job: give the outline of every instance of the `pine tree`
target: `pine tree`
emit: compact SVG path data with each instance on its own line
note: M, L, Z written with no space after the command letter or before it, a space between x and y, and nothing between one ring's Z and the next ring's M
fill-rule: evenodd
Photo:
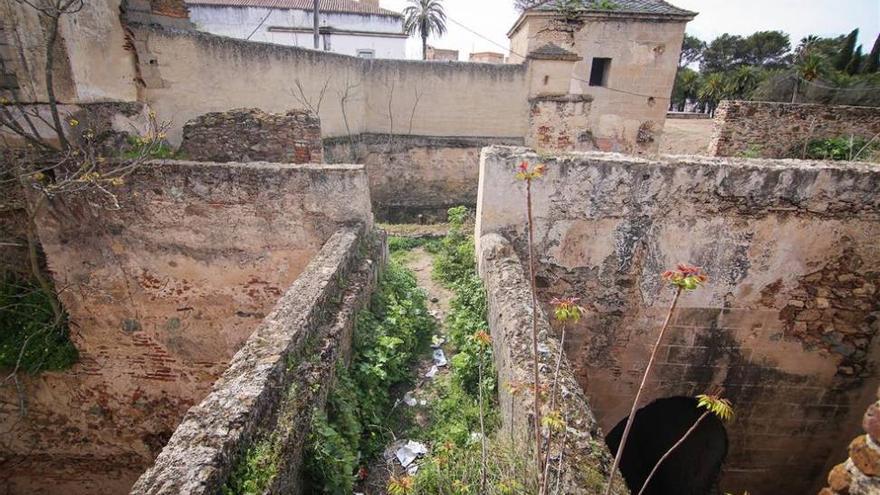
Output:
M862 66L862 73L867 74L876 73L880 67L880 34L877 38L872 49Z
M845 39L844 42L835 64L835 68L839 71L846 71L852 60L856 48L859 29L855 28Z
M854 75L858 73L862 63L863 55L863 50L860 44L856 49L852 56L851 60L847 66L846 71L849 75Z

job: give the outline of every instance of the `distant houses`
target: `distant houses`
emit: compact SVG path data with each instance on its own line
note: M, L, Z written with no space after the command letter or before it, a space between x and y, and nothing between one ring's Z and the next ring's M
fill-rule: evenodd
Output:
M214 34L236 38L309 48L314 48L313 27L313 0L187 0L191 20L199 30ZM379 7L379 0L319 0L319 50L366 58L406 59L405 43L408 37L403 31L403 14Z

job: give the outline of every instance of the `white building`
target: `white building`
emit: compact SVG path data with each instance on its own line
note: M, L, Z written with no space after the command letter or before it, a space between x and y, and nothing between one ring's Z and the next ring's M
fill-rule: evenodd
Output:
M313 0L186 0L190 13L190 18L198 30L223 36L308 48L314 48L313 31ZM337 53L367 58L381 58L400 59L405 58L405 44L408 37L403 31L403 16L399 13L380 8L377 0L319 0L320 49Z

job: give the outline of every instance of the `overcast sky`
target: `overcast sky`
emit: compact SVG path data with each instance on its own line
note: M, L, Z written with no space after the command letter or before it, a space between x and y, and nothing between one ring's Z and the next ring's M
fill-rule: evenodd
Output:
M865 51L869 51L880 30L880 0L670 0L673 5L700 13L695 20L688 24L687 32L707 41L725 32L746 35L761 30L781 30L789 34L794 45L803 37L809 34L828 36L847 33L856 27L860 27L860 42L865 45ZM465 60L472 51L506 51L508 44L506 34L518 16L513 7L513 0L444 0L447 15L449 32L443 38L429 40L430 44L442 48L459 49L460 60ZM420 39L411 38L407 45L407 55L412 58L421 58ZM408 0L381 0L382 7L401 12Z

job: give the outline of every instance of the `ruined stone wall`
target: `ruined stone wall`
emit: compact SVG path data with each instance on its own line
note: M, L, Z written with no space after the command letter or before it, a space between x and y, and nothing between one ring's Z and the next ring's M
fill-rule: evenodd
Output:
M499 409L502 417L502 436L510 438L518 446L534 445L533 415L534 393L521 385L532 383L531 290L520 259L509 242L498 234L488 234L480 239L480 250L478 254L480 274L487 291L487 316L492 337L494 366L498 374ZM558 402L555 410L560 413L567 426L562 463L560 493L573 494L597 494L603 491L613 459L604 444L603 437L590 405L577 382L572 365L564 357L559 367ZM538 327L541 339L539 346L545 349L541 354L542 384L549 386L553 381L559 350L558 340L552 336L546 313L539 306ZM560 458L558 443L554 441L551 454L552 459ZM623 483L618 483L613 492L619 494L628 493ZM558 471L554 468L551 484L555 483ZM515 394L511 390L522 387L522 391ZM545 413L550 410L545 401Z
M392 222L445 221L448 208L459 205L476 206L480 151L482 147L494 144L522 144L522 139L498 137L441 137L374 134L362 134L351 137L326 138L324 142L326 161L333 163L364 163L369 178L373 210L378 220Z
M534 148L542 150L565 151L581 151L597 149L597 143L589 127L588 121L591 107L592 97L585 95L557 94L559 95L540 95L530 99L529 132L526 138L526 143Z
M880 492L880 446L877 441L880 437L880 401L871 404L866 411L862 421L862 427L865 433L854 439L849 445L848 451L849 457L846 461L835 466L830 472L827 480L829 484L818 495L872 495Z
M672 293L663 286L658 274L682 261L702 266L712 279L706 288L683 297L649 384L645 403L657 398L704 393L711 385L723 385L739 416L729 427L730 450L722 481L724 492L763 494L816 492L829 468L843 456L841 439L855 436L860 417L877 387L877 309L880 304L880 252L875 248L880 229L880 171L861 164L670 157L652 160L597 153L571 153L547 159L547 174L533 185L536 247L542 301L561 295L578 296L591 312L572 333L565 350L605 432L625 417ZM523 160L538 161L538 156L523 149L492 147L482 153L476 236L499 232L511 240L523 257L525 246L524 185L514 179L515 167Z
M806 142L816 139L856 136L867 141L880 134L880 108L865 107L742 101L723 101L716 111L713 124L713 132L709 147L709 154L713 156L739 156L744 154L769 158L800 157Z
M29 411L23 419L19 415L19 399L13 387L2 388L0 408L4 484L14 493L73 493L118 492L127 490L164 445L186 410L206 395L231 358L322 246L342 226L356 221L370 228L371 218L367 178L362 166L340 165L223 164L163 161L138 170L116 191L123 208L110 211L79 202L56 201L41 213L39 233L54 280L70 317L73 339L81 358L69 371L22 378Z
M183 139L180 149L186 158L197 161L237 162L263 161L279 163L323 163L320 120L305 110L292 110L282 114L268 114L255 108L208 113L186 123L183 130Z
M443 64L396 60L371 60L293 47L250 42L196 32L138 25L132 27L133 44L137 51L139 72L144 83L143 98L154 107L161 118L173 120L174 126L168 134L172 142L179 143L183 123L202 114L244 107L255 107L267 112L281 113L293 108L313 109L320 116L325 137L356 135L363 132L436 136L484 136L523 137L527 122L527 67L519 65L455 63Z
M268 437L280 442L278 473L269 482L270 493L299 493L299 471L312 413L322 407L330 388L338 359L349 359L352 333L357 314L368 302L384 257L385 241L359 227L339 229L325 244L235 356L208 396L189 411L151 468L141 476L132 489L131 494L196 494L212 495L220 492L236 464L253 444Z

